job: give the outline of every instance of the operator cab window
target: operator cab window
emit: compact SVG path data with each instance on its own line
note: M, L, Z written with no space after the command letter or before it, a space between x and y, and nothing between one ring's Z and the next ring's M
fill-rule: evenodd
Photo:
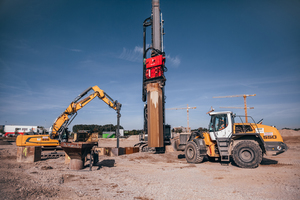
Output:
M253 132L253 130L250 125L246 125L242 124L244 125L235 125L235 133L240 133Z
M221 114L219 115L215 115L211 117L211 120L209 126L209 132L220 131L226 128L228 125L227 115L225 114Z
M209 132L214 132L214 127L215 115L211 116L211 119L209 125Z

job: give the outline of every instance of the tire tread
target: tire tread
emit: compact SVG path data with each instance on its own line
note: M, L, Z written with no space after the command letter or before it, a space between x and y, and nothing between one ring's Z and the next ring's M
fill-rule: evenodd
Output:
M196 143L194 141L191 141L187 142L187 144L185 150L185 156L188 163L195 163L193 164L201 163L203 161L204 157L200 155L200 150ZM187 151L189 145L192 145L195 152L195 158L191 160L189 160L187 159L187 155L186 151Z
M256 142L249 140L241 140L243 141L239 141L235 146L234 144L233 152L232 154L233 160L239 167L244 168L254 168L258 167L262 160L262 151L260 147ZM241 150L241 148L247 148L247 147L252 149L255 157L252 162L247 163L242 161L239 157L239 150Z

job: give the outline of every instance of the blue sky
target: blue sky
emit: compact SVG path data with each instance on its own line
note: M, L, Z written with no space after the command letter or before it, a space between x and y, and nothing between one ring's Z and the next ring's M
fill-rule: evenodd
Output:
M28 0L1 0L0 6L0 124L31 125L50 126L53 122L66 108L76 96L90 86L97 85L113 98L123 104L121 112L121 125L126 129L143 129L142 77L142 48L143 42L142 23L151 13L151 0L106 1ZM193 106L198 108L190 111L190 124L191 128L207 127L210 118L206 113L212 105L217 111L228 110L219 107L223 106L243 106L243 97L233 98L215 99L211 97L242 94L256 94L256 96L247 98L248 106L255 108L247 113L257 121L263 118L265 124L280 127L300 128L300 2L296 0L282 1L271 0L253 1L197 1L161 0L160 5L165 23L164 49L167 56L166 65L169 71L165 73L167 80L165 90L166 98L166 108ZM116 112L96 98L80 111L71 125L80 124L116 124ZM166 110L166 122L173 126L187 126L186 110ZM233 112L244 115L244 109L234 109ZM150 37L146 42L150 45Z

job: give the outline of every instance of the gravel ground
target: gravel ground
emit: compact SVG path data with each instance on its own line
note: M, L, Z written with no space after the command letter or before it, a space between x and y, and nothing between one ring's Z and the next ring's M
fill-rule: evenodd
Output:
M1 194L0 199L138 199L142 200L155 199L299 199L300 193L300 131L282 130L281 133L289 148L287 152L275 157L264 157L260 167L253 169L242 169L232 164L222 165L218 162L212 162L205 159L203 163L195 165L187 163L182 152L169 152L164 154L138 153L116 157L101 156L99 161L90 172L88 167L79 171L69 170L64 158L50 159L28 164L16 162L16 146L14 142L10 145L0 144L0 186ZM119 142L121 146L133 146L137 138L133 137ZM100 139L99 146L110 146L115 144L115 140L111 139L106 140Z

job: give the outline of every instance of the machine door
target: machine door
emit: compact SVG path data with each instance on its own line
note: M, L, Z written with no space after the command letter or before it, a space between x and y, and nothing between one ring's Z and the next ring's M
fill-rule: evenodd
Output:
M232 132L232 126L231 121L227 114L220 114L216 115L212 115L211 117L211 120L209 126L209 130L210 136L212 140L216 140L216 138L228 138L231 136Z

